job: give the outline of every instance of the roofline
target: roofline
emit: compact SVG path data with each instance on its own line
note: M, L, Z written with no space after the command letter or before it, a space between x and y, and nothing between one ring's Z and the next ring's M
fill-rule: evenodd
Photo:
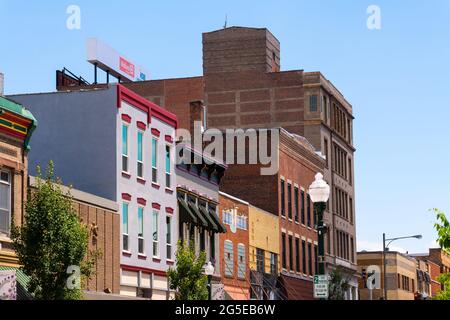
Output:
M233 196L224 192L220 191L219 190L219 194L223 196L233 200L241 203L246 205L250 205L249 202L243 200L239 198Z

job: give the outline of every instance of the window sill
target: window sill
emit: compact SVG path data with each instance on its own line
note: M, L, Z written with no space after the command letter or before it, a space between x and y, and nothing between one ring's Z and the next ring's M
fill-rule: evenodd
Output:
M174 265L175 261L171 259L166 259L166 263L169 265Z
M282 215L281 214L281 218L286 220L286 216Z
M297 221L295 221L295 224L299 225L301 224Z
M122 172L122 177L130 179L128 178L131 178L131 174L127 172L123 171Z
M126 250L122 250L122 255L129 257L133 256L132 255L132 253L131 252Z
M157 262L157 263L161 262L161 258L154 256L152 258L153 262Z
M152 182L152 187L159 190L160 189L160 185L158 183Z
M169 194L173 194L174 191L172 190L174 189L168 188L166 186L165 191L165 192Z
M138 258L142 260L146 260L147 258L148 257L144 254L138 254Z
M0 242L8 243L12 243L13 242L12 239L10 239L7 235L3 234L0 234Z
M137 179L136 179L138 183L140 183L145 185L146 184L146 180L144 178L138 177L137 177Z

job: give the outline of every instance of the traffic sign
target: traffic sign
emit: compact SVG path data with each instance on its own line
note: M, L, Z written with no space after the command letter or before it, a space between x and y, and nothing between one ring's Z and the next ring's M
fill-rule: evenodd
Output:
M328 298L329 294L328 289L328 276L326 275L315 275L314 278L314 298Z

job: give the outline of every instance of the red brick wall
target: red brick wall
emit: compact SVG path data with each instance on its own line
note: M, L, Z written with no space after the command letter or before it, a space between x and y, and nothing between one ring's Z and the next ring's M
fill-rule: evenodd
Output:
M222 282L226 286L231 286L236 288L238 292L243 289L241 294L245 293L248 296L248 290L250 286L249 281L249 263L248 259L249 255L249 237L248 228L244 230L237 228L236 233L232 233L229 225L225 225L227 228L227 233L220 234L220 258ZM237 211L238 215L243 215L247 217L247 223L248 221L248 216L249 212L248 205L223 195L219 195L219 215L221 220L223 221L223 209L231 209L237 207ZM233 244L233 248L234 268L233 277L226 276L225 273L224 248L224 240L230 240ZM245 253L245 257L246 273L245 280L242 280L237 277L238 263L238 251L237 247L239 243L244 244L246 252Z

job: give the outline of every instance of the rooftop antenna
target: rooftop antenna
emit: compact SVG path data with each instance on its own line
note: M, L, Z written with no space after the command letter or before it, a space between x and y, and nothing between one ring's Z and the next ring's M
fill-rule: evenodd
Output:
M222 28L226 29L227 27L227 15L226 13L224 27Z

